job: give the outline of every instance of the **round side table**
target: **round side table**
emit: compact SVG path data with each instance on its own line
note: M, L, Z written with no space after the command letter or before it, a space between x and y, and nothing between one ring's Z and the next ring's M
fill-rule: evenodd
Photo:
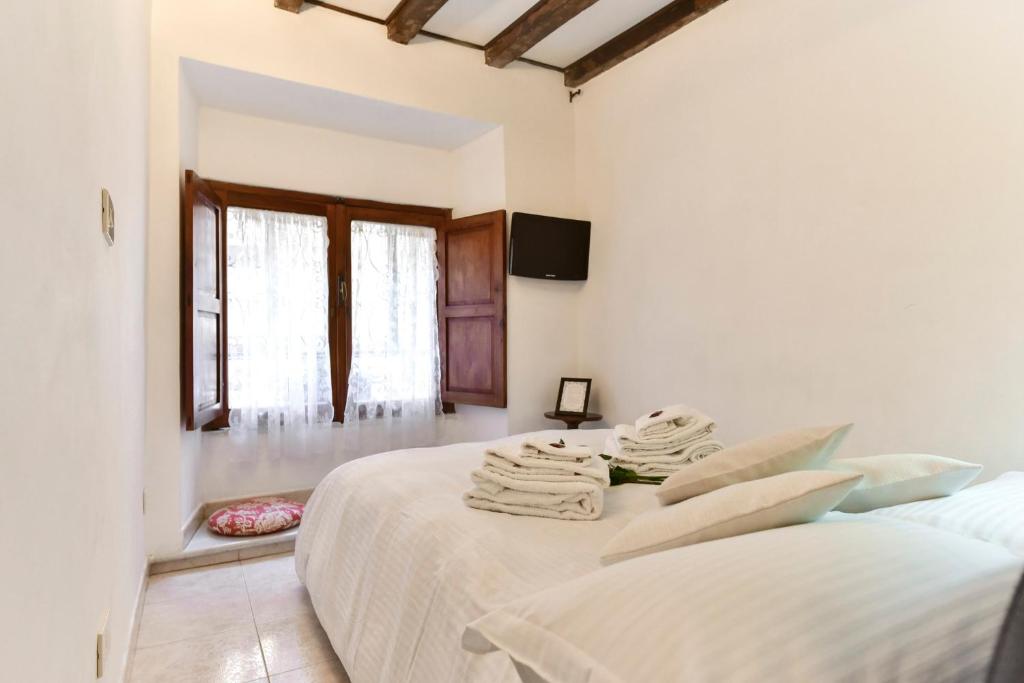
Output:
M561 421L565 423L567 429L579 429L579 425L585 422L598 421L604 418L601 414L588 412L585 416L579 415L567 415L559 414L554 411L549 411L544 414L548 419Z

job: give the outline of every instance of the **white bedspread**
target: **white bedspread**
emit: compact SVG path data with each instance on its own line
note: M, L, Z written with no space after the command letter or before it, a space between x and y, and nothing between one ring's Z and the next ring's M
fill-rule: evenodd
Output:
M1022 559L1002 547L918 524L873 515L832 513L820 522L748 534L656 553L620 563L507 605L467 627L466 647L483 653L500 647L524 667L523 681L553 683L726 682L742 683L982 683L1003 618L1022 568Z
M502 652L476 657L461 649L460 638L465 625L501 605L600 568L599 548L639 512L657 507L653 486L629 485L606 490L604 515L601 520L590 522L521 517L467 509L460 498L471 485L469 474L483 462L484 444L461 444L436 448L406 450L359 459L337 468L319 485L308 503L296 546L296 570L307 587L320 620L354 683L387 682L442 683L446 681L519 681L507 657ZM610 430L542 431L545 439L564 438L567 443L588 443L599 453ZM521 435L497 443L519 443Z

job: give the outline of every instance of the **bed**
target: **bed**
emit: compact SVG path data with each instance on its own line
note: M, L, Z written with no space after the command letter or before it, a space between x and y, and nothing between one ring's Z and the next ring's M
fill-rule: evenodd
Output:
M805 556L808 583L851 589L860 578L874 581L869 589L847 591L842 600L806 599L809 594L775 602L785 615L800 614L799 630L786 639L808 649L827 635L845 656L875 646L879 659L870 676L848 680L885 680L895 671L899 680L927 680L902 673L905 667L936 680L965 680L985 666L1024 559L1002 545L888 515L830 513L822 523L758 533L662 553L601 568L599 548L636 515L658 506L650 486L629 485L607 490L604 516L596 522L571 522L497 514L468 509L460 502L471 470L479 465L485 445L478 443L391 452L348 462L327 476L311 497L296 545L296 570L309 591L316 613L354 683L475 681L491 683L523 680L631 680L589 660L580 672L544 670L554 661L557 667L590 649L641 648L650 634L658 634L630 601L595 602L590 611L560 604L557 596L597 589L613 596L633 584L650 586L667 575L684 577L685 591L668 591L689 600L684 624L693 672L723 672L715 666L738 667L752 676L734 680L770 680L756 660L771 655L745 643L748 658L737 664L709 656L702 670L702 638L715 639L714 616L724 610L741 617L744 609L771 614L765 603L750 599L765 574L756 569ZM948 615L925 649L935 661L911 662L879 638L843 637L846 631L861 633L875 619L895 618L907 608L898 598L912 588L920 601L943 600L951 585L964 592L958 613ZM550 430L539 434L602 448L608 430ZM804 610L815 610L815 601L833 611L818 616L832 627L819 633ZM534 643L513 625L524 624L523 613L551 622L533 626ZM863 557L889 557L894 563L884 582L876 580L881 568ZM529 649L559 640L568 650L548 647L535 661ZM778 655L773 658L780 681L791 677ZM915 560L915 557L953 558L949 566ZM878 607L873 611L851 609L865 600ZM566 613L545 615L543 608L562 606ZM724 589L730 585L745 585L747 593ZM926 609L914 618L931 622ZM595 639L601 630L615 635ZM518 443L522 434L502 441ZM694 605L710 596L700 610ZM678 656L678 646L665 651Z

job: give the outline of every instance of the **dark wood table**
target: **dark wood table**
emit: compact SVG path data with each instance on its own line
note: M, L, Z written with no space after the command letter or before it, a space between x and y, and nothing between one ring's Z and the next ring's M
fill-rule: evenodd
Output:
M581 415L567 415L559 414L554 411L549 411L544 414L548 419L561 421L565 423L567 429L579 429L579 425L585 422L598 421L604 418L601 414L588 412L585 416Z

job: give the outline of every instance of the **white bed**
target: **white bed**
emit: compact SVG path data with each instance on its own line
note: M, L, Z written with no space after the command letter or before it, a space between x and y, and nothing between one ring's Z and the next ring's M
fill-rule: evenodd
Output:
M598 576L622 572L625 565L646 566L642 558L602 569L598 557L603 544L637 514L658 506L651 486L629 485L607 490L603 519L593 522L571 522L497 514L465 508L460 496L469 486L469 472L480 464L485 444L462 444L445 447L399 451L360 459L339 467L320 483L309 502L296 546L296 570L307 587L318 616L354 683L387 682L437 683L463 681L494 683L520 680L506 652L472 654L461 647L467 625L504 606L518 604L549 588L556 596L562 583L567 589L600 569ZM847 522L859 517L853 538L875 538L862 530L874 526L888 531L877 536L886 553L898 552L900 533L948 545L951 553L964 552L964 542L984 549L985 558L977 570L967 563L963 571L981 574L999 566L1001 583L992 587L983 626L974 625L973 639L962 639L973 671L979 667L994 636L1003 594L1009 602L1013 574L1020 571L1021 559L1002 547L944 532L915 533L922 525L881 515L870 518L833 512L828 522ZM778 533L780 539L828 534L824 526L810 535L781 530L751 534L749 562L758 564L758 554L779 547L763 537ZM540 432L547 438L588 443L599 451L609 430L554 431ZM684 574L709 551L696 546L658 554L677 558L677 573ZM814 566L827 580L850 586L857 573L830 569L829 557L819 557ZM624 646L641 647L647 635L634 628ZM619 627L612 611L602 626L614 634ZM934 656L946 656L940 643L931 643ZM724 578L715 593L728 596ZM900 592L899 581L892 581L886 589ZM744 605L730 602L729 610L742 610ZM699 641L690 636L688 642L699 650ZM737 539L703 545L716 547ZM476 651L487 650L478 638ZM958 667L948 680L958 680ZM901 568L910 580L916 574ZM522 435L506 439L517 444Z
M598 549L638 513L658 506L651 486L620 486L607 492L602 519L592 522L571 522L470 510L462 504L461 494L471 487L469 472L481 465L485 444L472 443L434 448L404 450L362 458L339 467L318 486L308 504L296 546L296 570L307 587L318 616L354 683L473 681L499 682L519 680L507 657L501 654L474 656L461 649L460 640L465 624L508 602L600 568ZM540 431L548 439L590 444L599 453L610 430ZM522 435L502 441L520 443Z

